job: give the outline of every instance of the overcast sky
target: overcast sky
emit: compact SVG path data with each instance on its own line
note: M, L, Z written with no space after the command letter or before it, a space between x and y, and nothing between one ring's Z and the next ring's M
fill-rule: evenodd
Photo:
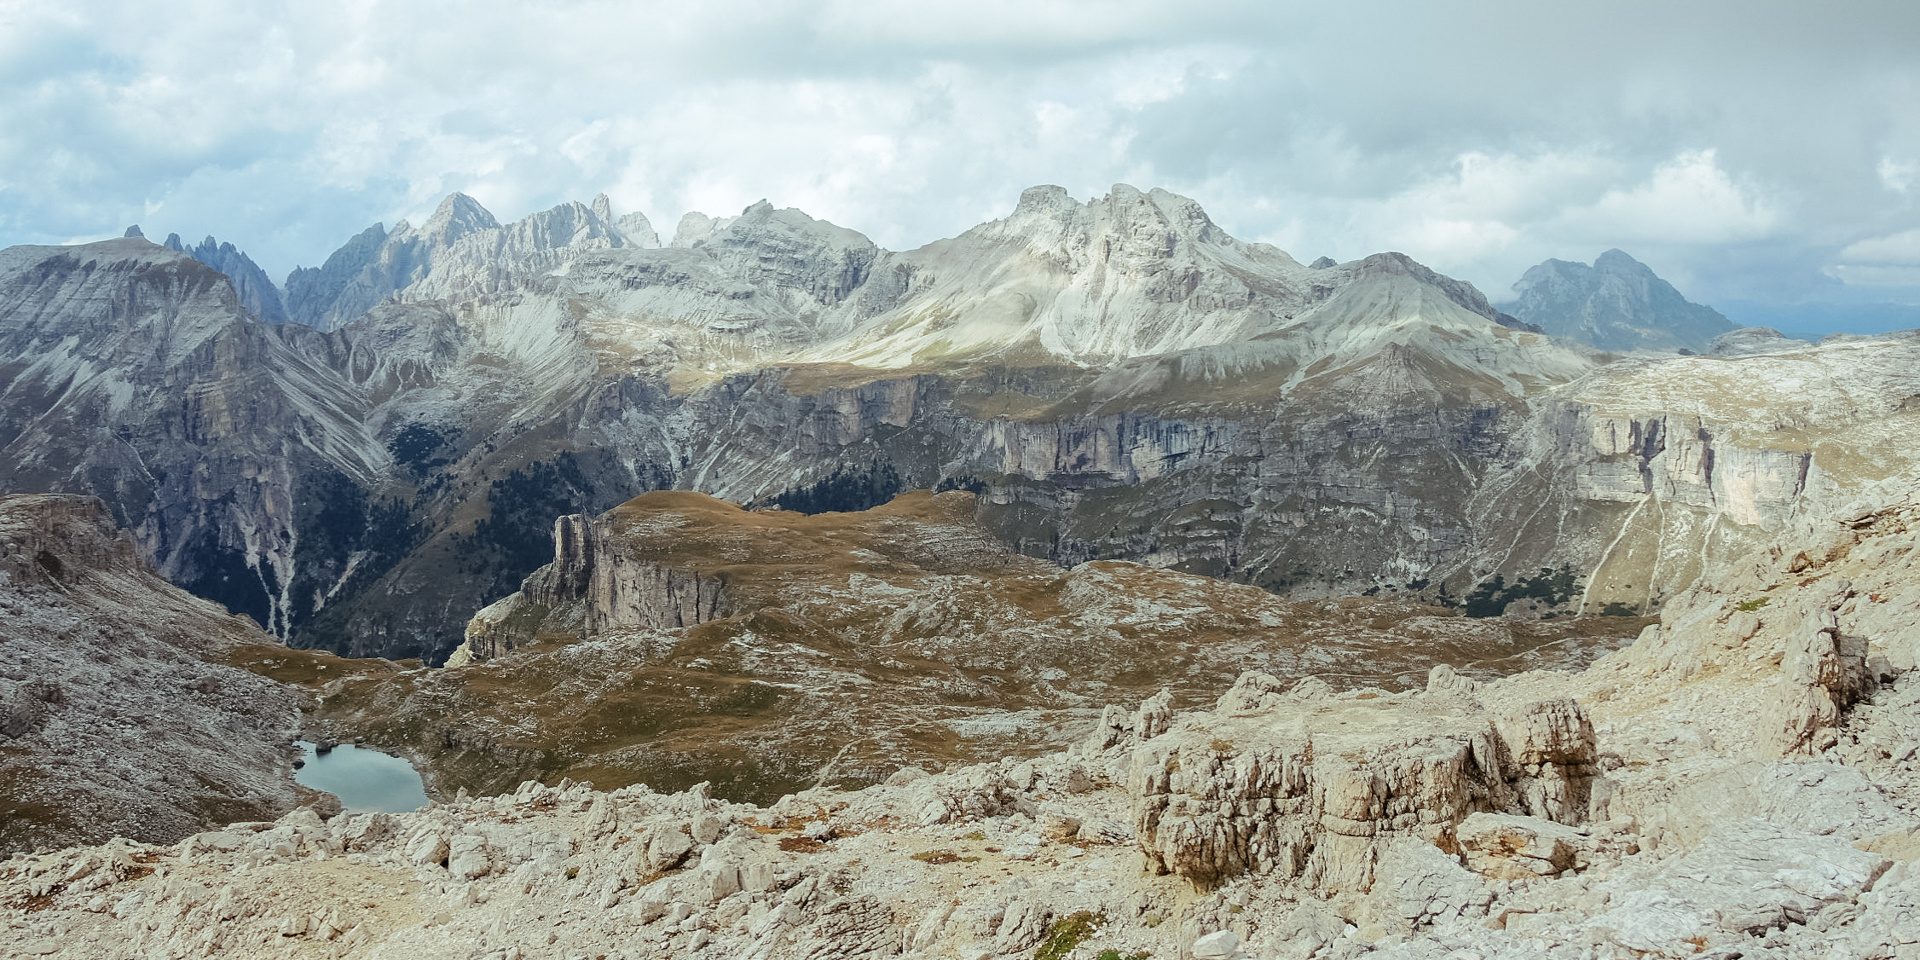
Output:
M1432 3L978 0L959 2L502 2L0 2L0 245L98 239L138 222L156 240L169 232L234 241L279 279L296 264L313 265L368 223L422 218L447 191L469 192L504 220L603 191L668 234L683 211L732 214L761 197L864 232L886 247L910 248L1010 212L1022 187L1057 182L1085 199L1120 181L1190 195L1235 236L1274 243L1303 260L1399 250L1502 298L1525 267L1549 257L1587 261L1616 245L1738 320L1810 301L1843 326L1849 304L1920 304L1920 2L1487 2Z

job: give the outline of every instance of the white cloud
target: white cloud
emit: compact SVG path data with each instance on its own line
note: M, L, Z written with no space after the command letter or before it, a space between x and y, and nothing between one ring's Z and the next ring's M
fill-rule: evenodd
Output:
M1714 148L1685 152L1654 169L1648 181L1629 187L1613 187L1590 206L1569 209L1561 217L1560 231L1598 237L1613 237L1616 244L1640 242L1716 245L1766 238L1777 227L1781 216L1759 190L1738 184L1718 164Z
M1839 262L1827 269L1827 274L1851 286L1895 287L1920 285L1920 228L1886 236L1858 241L1842 249L1837 256Z
M1920 167L1912 162L1905 162L1883 156L1876 168L1880 181L1888 190L1903 194L1907 193L1914 184L1916 173L1920 173Z
M1888 236L1858 241L1844 248L1839 255L1841 260L1852 263L1920 265L1920 228Z

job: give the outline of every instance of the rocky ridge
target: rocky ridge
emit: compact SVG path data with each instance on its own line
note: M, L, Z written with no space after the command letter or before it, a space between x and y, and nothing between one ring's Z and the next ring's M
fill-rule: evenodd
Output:
M931 772L910 768L867 790L805 790L765 807L715 801L704 786L664 796L639 785L605 793L572 781L445 803L413 814L321 818L309 812L199 835L169 848L117 843L7 861L8 945L35 955L115 957L150 953L378 957L1190 957L1200 960L1282 957L1901 957L1920 951L1920 776L1911 665L1920 651L1920 581L1912 576L1920 483L1884 484L1845 521L1822 524L1748 555L1740 572L1680 595L1635 644L1578 673L1540 671L1482 683L1436 667L1422 689L1398 693L1248 673L1209 710L1179 713L1160 695L1131 710L1112 707L1074 751Z
M115 529L100 500L74 496L0 496L0 848L9 852L124 837L164 844L216 824L280 816L302 800L291 778L292 734L297 725L298 692L226 663L237 648L274 643L257 626L168 584L137 560L132 539Z
M164 243L167 248L187 254L229 278L244 309L253 317L269 324L285 323L289 318L278 289L266 273L245 254L229 242L218 242L210 235L199 244L191 247L185 245L178 234L169 234Z

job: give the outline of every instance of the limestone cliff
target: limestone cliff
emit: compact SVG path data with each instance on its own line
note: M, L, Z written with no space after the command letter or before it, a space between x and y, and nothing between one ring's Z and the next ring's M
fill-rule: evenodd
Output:
M617 635L625 632L671 630L697 626L725 615L728 605L720 577L693 569L680 569L640 559L621 547L612 519L569 515L556 520L554 528L554 560L528 577L518 592L481 610L466 627L466 643L448 662L449 667L497 657L566 625L573 628L572 637Z

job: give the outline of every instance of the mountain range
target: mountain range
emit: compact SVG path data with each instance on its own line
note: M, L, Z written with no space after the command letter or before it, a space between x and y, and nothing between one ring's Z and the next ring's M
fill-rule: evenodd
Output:
M502 224L469 196L451 195L422 226L372 227L284 285L282 324L244 255L224 245L153 245L142 238L0 251L0 489L101 495L159 572L295 644L439 662L461 642L464 622L550 559L553 517L603 511L651 489L691 489L750 506L857 511L914 488L975 491L978 521L1012 549L1065 566L1106 557L1218 576L1297 596L1375 593L1447 602L1497 584L1486 603L1523 601L1562 566L1586 578L1578 607L1641 612L1761 537L1893 468L1883 449L1908 424L1915 343L1901 336L1740 356L1616 358L1527 321L1544 293L1507 315L1470 286L1394 253L1304 266L1279 249L1230 237L1191 199L1123 186L1085 203L1052 186L1026 190L1008 216L910 252L885 251L857 232L761 202L728 219L688 215L664 247L644 215L616 215L604 196ZM1748 381L1766 364L1787 408L1724 401L1721 384Z

